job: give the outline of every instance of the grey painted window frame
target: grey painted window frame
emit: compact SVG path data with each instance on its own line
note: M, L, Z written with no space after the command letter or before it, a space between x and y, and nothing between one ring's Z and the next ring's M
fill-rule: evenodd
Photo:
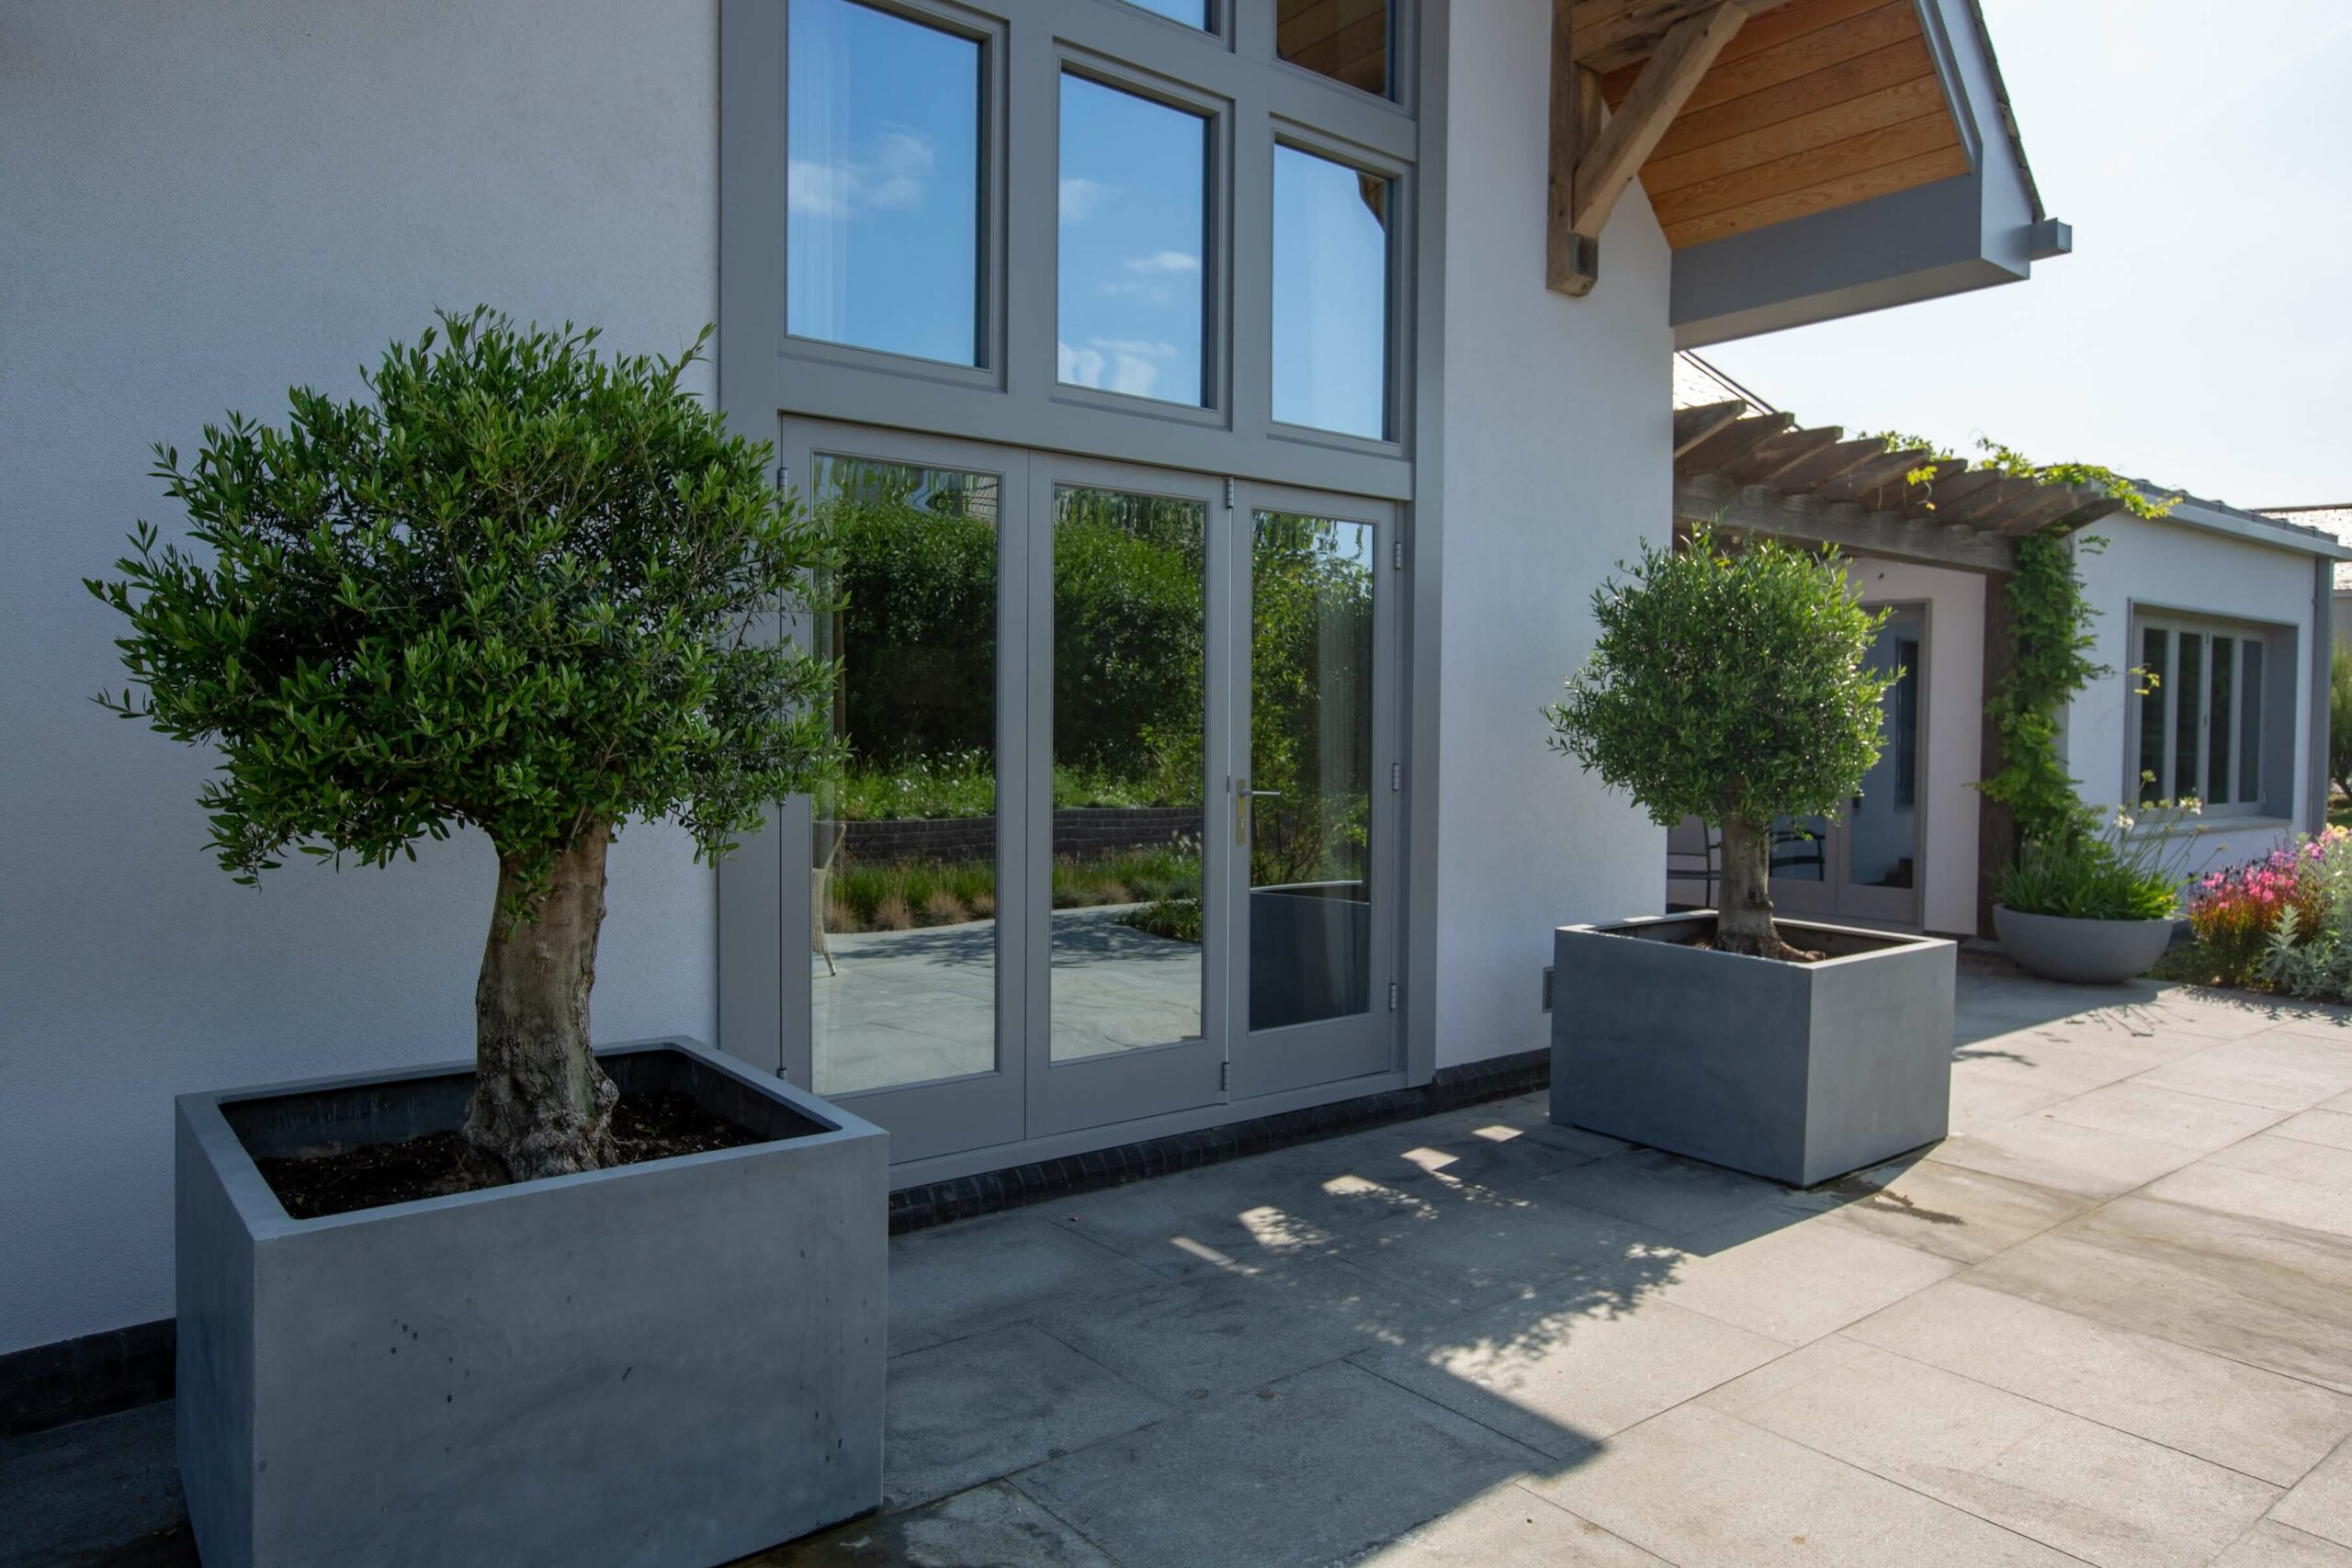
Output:
M991 118L983 180L989 212L990 363L979 372L792 338L785 332L785 0L721 0L719 403L737 430L767 440L795 417L1154 468L1397 503L1393 547L1403 554L1394 665L1403 783L1398 797L1396 1066L1363 1077L1186 1111L929 1156L904 1150L900 1179L927 1180L1213 1124L1429 1081L1434 1071L1437 768L1443 232L1444 51L1453 0L1392 0L1393 99L1377 99L1275 58L1270 0L1220 0L1217 30L1206 34L1112 0L879 0L884 7L989 39L987 92ZM1022 162L1052 174L1060 62L1072 46L1091 58L1173 81L1228 104L1230 159L1223 319L1216 329L1227 394L1214 423L1057 396L1053 354L1056 180L1011 177ZM1278 136L1394 179L1390 389L1395 440L1376 442L1277 424L1271 419L1272 148ZM808 1056L808 799L786 800L718 874L718 1032L726 1049L805 1083Z
M2206 637L2200 674L2199 775L2205 779L2210 761L2203 735L2211 716L2211 639L2216 637L2259 643L2264 649L2259 729L2260 797L2254 801L2205 802L2199 817L2210 819L2291 818L2294 807L2296 726L2278 717L2294 715L2297 630L2293 626L2176 608L2135 601L2130 604L2128 647L2132 663L2125 671L2126 715L2122 788L2117 801L2127 809L2135 808L2141 793L2140 762L2143 723L2135 671L2141 658L2146 629L2167 632L2164 693L2172 693L2181 632ZM2178 741L2175 703L2169 696L2165 703L2166 740L2159 781L2160 798L2169 799ZM2244 764L2243 749L2232 739L2233 795ZM2243 701L2243 661L2234 660L2232 677ZM2232 725L2243 723L2240 713L2233 708Z

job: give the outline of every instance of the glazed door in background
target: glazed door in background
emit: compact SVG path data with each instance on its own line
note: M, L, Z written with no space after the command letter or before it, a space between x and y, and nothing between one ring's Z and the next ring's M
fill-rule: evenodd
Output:
M1894 926L1917 926L1920 919L1919 881L1923 855L1924 747L1923 660L1927 640L1927 610L1923 604L1888 605L1888 619L1876 634L1865 660L1871 671L1896 678L1883 697L1883 753L1838 818L1783 817L1773 823L1771 893L1776 908L1785 913Z

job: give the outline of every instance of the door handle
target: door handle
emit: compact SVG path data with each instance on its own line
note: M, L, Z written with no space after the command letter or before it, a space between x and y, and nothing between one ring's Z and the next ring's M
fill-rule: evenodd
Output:
M1236 844L1247 844L1250 833L1249 818L1251 801L1256 798L1279 798L1282 792L1276 790L1252 789L1247 776L1235 780L1236 805Z

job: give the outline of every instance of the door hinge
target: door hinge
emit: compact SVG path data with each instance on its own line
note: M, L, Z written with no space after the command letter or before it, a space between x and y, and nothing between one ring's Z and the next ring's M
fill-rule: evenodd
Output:
M1401 570L1405 563L1405 541L1400 534L1392 540L1392 570Z
M1229 1059L1220 1062L1218 1089L1222 1092L1230 1091L1230 1073L1231 1064Z
M1392 1011L1396 1010L1399 1003L1399 985L1396 982L1390 982L1387 987L1387 1009Z
M1392 793L1401 791L1401 762L1392 762L1391 774L1391 787Z
M779 494L789 490L789 468L779 464L775 470L775 489Z
M1228 476L1224 479L1224 492L1226 508L1229 511L1235 507L1237 502L1237 481L1234 477Z

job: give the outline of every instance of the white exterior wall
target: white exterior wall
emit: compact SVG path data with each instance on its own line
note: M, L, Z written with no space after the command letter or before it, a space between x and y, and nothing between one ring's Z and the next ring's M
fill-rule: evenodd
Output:
M2137 766L2126 751L2138 654L2131 639L2135 606L2294 627L2295 700L2290 711L2267 714L2269 727L2292 726L2294 735L2291 818L2215 819L2202 826L2184 864L2188 874L2245 862L2290 840L2306 814L2314 568L2312 556L2164 521L2119 516L2098 523L2091 533L2109 541L2104 550L2077 552L2090 603L2098 610L2092 657L2113 671L2076 699L2067 715L2063 739L2067 763L2086 801L2108 806L2136 795Z
M1555 925L1659 911L1665 834L1630 802L1547 748L1542 710L1591 649L1590 592L1618 563L1668 530L1671 515L1669 253L1638 186L1619 205L1600 243L1600 285L1582 300L1549 293L1544 276L1550 8L1545 0L1457 0L1453 10L1444 164L1446 211L1440 746L1433 761L1439 771L1435 1037L1438 1066L1539 1047L1549 1040L1540 991Z
M1984 578L1974 573L1864 558L1849 562L1849 578L1866 604L1926 604L1928 616L1922 678L1925 714L1919 772L1922 804L1920 870L1921 919L1925 930L1942 934L1975 935L1981 799L1972 784L1981 777Z
M375 874L288 866L254 892L235 887L208 857L196 795L206 757L101 713L88 698L122 676L109 640L120 627L78 581L107 570L134 519L184 527L146 472L158 439L188 455L227 408L278 420L290 382L356 394L357 366L428 324L432 307L488 301L520 316L601 323L613 347L675 352L717 313L717 30L715 6L593 0L556 9L479 0L373 6L9 0L0 9L0 510L10 569L0 576L0 1353L171 1314L171 1097L190 1090L463 1056L494 869L479 837L420 850L420 863ZM616 849L595 1002L599 1037L713 1032L714 887L675 830L639 827Z

